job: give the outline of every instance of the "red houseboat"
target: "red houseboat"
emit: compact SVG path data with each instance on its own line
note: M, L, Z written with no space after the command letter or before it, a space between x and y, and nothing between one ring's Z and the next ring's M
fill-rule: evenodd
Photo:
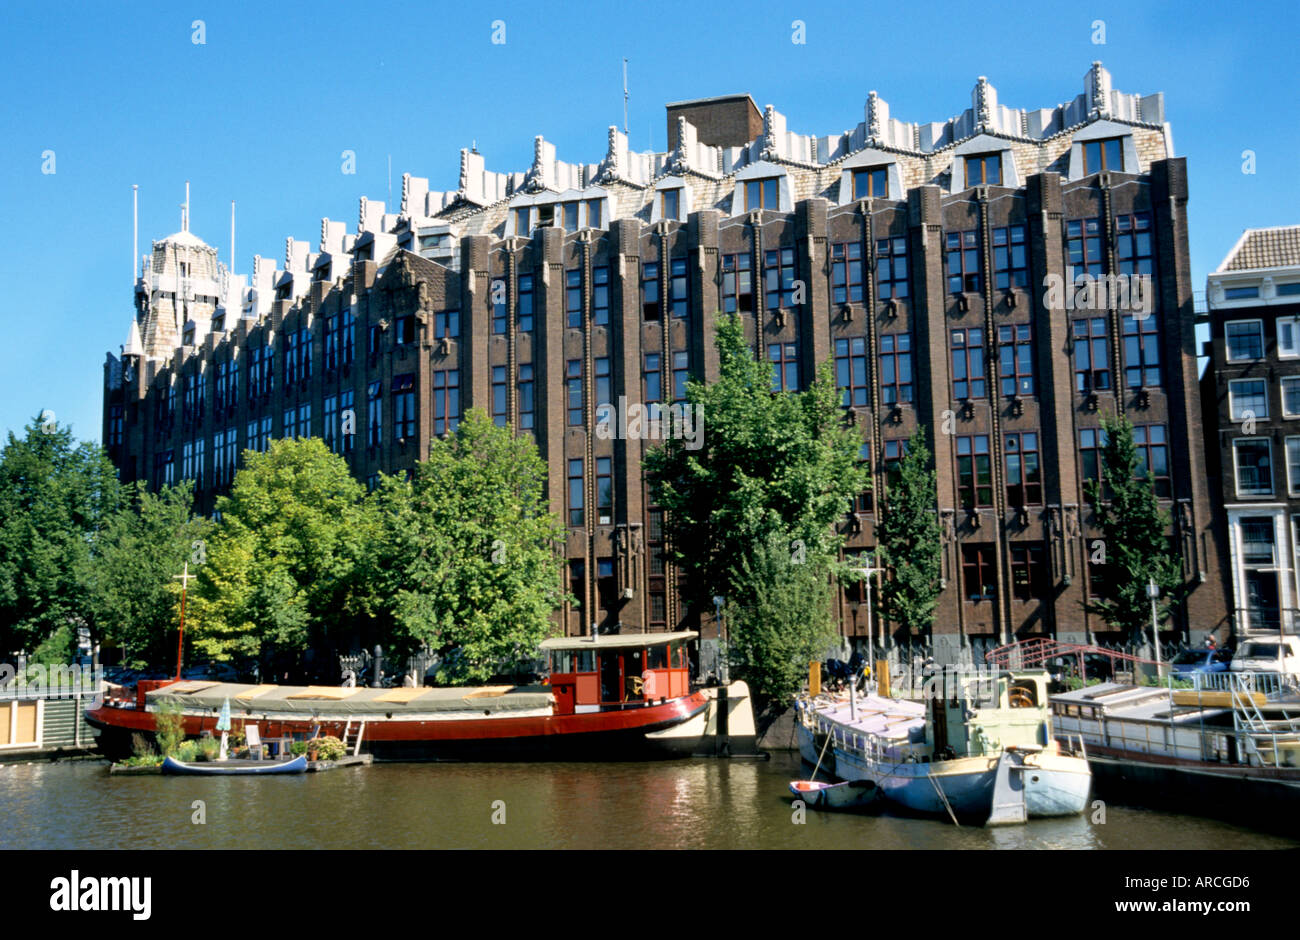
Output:
M133 734L153 735L157 710L168 702L180 707L187 737L214 730L223 704L229 701L234 728L256 723L261 739L305 739L314 735L333 735L379 759L406 760L447 759L616 759L690 754L698 748L699 735L671 733L689 721L702 728L714 698L704 691L690 691L687 643L698 635L687 632L548 639L540 645L551 663L548 685L465 688L358 688L315 686L300 687L193 681L140 681L132 697L107 697L87 709L87 720L100 730L100 748L111 757L130 753Z

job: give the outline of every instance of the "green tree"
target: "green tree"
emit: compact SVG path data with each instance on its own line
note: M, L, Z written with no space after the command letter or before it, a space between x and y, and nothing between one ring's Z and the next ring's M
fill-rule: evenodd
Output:
M82 584L93 539L109 515L121 505L122 495L115 470L98 444L75 441L70 428L36 416L19 439L11 431L0 454L0 654L36 648L57 631L86 621L87 599Z
M399 653L425 646L445 657L440 679L453 684L487 680L505 663L534 658L538 644L554 630L550 615L563 602L561 549L564 529L549 508L545 494L546 468L531 438L496 426L482 410L471 410L462 418L454 437L433 440L428 459L419 465L413 483L387 477L373 498L383 532L380 549L374 557L374 579L381 585L394 631L389 641Z
M1144 472L1138 474L1139 460L1133 440L1132 425L1124 415L1103 416L1102 425L1107 438L1101 457L1101 481L1090 480L1085 483L1085 494L1094 507L1095 524L1101 530L1104 549L1104 576L1097 580L1106 586L1107 596L1087 603L1087 607L1132 641L1141 640L1150 622L1150 600L1147 593L1149 580L1153 578L1161 591L1158 616L1164 620L1185 593L1180 560L1171 550L1168 531L1171 516L1160 508L1151 477Z
M193 513L193 483L189 481L152 493L144 482L135 483L132 502L111 515L96 539L85 582L93 622L103 639L120 646L126 664L139 668L169 663L174 655L179 619L180 582L174 579L191 560L190 573L195 574L206 561L207 543L215 527L211 520Z
M741 558L732 576L733 597L724 610L730 662L749 684L759 706L759 713L783 710L799 690L811 661L820 661L835 644L836 635L829 570L824 559L802 564L792 561L786 537L776 534Z
M207 563L198 568L199 579L186 627L195 649L208 657L226 661L238 655L268 656L275 653L301 653L309 649L329 649L363 622L370 609L370 593L360 575L364 553L370 551L376 532L362 486L353 478L345 461L330 452L318 438L274 441L265 453L245 451L245 466L236 475L229 494L216 502L221 522L207 545Z
M889 474L885 496L879 500L876 534L878 546L876 564L889 570L889 577L882 582L880 594L880 612L883 620L891 623L909 637L920 634L931 626L940 591L941 536L938 523L936 477L924 430L919 427L907 444L906 453Z
M841 398L828 363L805 391L773 394L771 364L755 359L740 317L719 317L716 341L720 363L718 382L708 384L692 381L687 384L687 399L704 423L701 448L691 450L683 439L672 438L646 455L644 463L654 498L664 510L669 556L687 574L693 602L706 609L712 596L734 597L744 561L777 534L787 537L792 560L833 568L843 537L834 527L851 499L870 485L867 472L858 459L861 441L857 431L845 425Z

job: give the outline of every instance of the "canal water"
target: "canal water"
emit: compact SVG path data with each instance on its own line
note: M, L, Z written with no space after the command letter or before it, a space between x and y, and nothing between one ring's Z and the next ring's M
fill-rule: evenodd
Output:
M1083 849L1187 849L1294 848L1297 841L1206 819L1107 804L1104 823L1084 816L988 830L896 815L807 814L804 824L795 824L787 782L807 775L796 753L778 752L768 761L706 759L648 763L582 764L384 764L287 777L110 777L104 762L80 761L0 766L0 849L471 848L975 849L998 848ZM194 822L200 800L206 823Z

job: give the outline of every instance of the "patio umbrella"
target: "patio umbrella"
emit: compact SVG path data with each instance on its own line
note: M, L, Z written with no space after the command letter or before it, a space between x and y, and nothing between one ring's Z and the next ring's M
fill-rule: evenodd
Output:
M224 701L217 723L216 729L222 732L221 746L218 760L227 760L227 746L228 732L231 727L231 719L229 698L227 697Z

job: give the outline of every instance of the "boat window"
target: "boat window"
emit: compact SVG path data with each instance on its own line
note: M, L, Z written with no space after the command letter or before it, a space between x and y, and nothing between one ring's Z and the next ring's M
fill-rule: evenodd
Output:
M1008 691L1008 703L1011 708L1036 707L1038 703L1036 684L1032 682L1019 682L1011 685Z
M552 672L561 674L573 672L572 663L573 658L571 651L559 650L552 653Z
M594 652L590 650L582 650L574 653L575 665L574 672L595 672Z
M648 653L647 668L652 669L660 669L667 668L668 664L668 645L656 645L648 648Z

